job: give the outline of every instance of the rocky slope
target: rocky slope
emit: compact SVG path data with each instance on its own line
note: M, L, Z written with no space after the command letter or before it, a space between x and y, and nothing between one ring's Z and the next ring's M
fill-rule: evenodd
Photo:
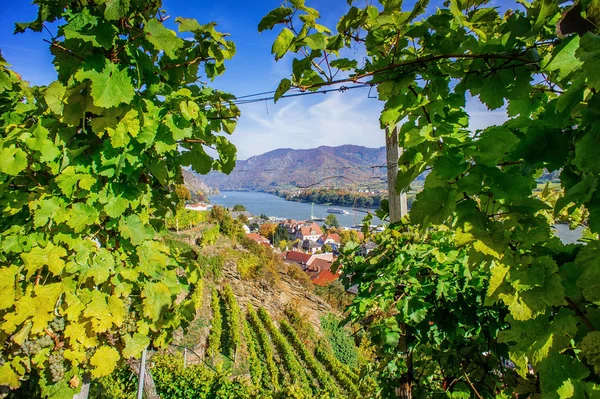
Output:
M266 191L278 188L313 185L325 179L321 188L332 182L336 187L372 183L374 177L385 176L386 170L374 166L385 165L385 147L371 148L354 145L345 145L337 147L322 146L315 149L294 150L290 149L277 149L261 155L254 156L246 160L238 161L235 170L229 175L218 172L212 172L203 177L207 185L223 190L233 190ZM337 177L333 179L331 177L344 175L344 178Z
M215 193L213 189L207 185L197 173L183 169L182 172L184 179L184 183L185 185L191 193L196 193L200 192L206 195L211 195Z

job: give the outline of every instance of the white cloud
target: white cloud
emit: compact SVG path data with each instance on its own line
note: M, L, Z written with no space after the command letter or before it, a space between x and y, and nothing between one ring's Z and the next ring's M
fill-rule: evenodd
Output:
M242 115L237 129L230 139L237 146L239 160L280 148L306 149L321 146L337 146L345 144L352 144L370 147L385 146L384 134L379 125L379 115L384 103L367 98L367 92L361 90L360 92L334 93L325 94L323 100L309 103L307 96L294 99L282 99L277 105L270 102L250 104L242 106ZM471 115L470 126L472 131L496 124L502 124L507 118L505 109L490 111L477 98L468 98L466 110ZM313 95L310 100L319 95Z
M369 100L364 92L359 96L354 96L349 93L330 93L321 101L311 105L300 99L292 100L282 100L276 105L270 102L266 104L255 104L243 107L240 123L230 140L237 146L239 159L246 159L251 156L261 154L277 148L289 148L300 149L313 148L324 145L335 146L346 144L353 144L371 147L384 146L384 136L378 122L381 105L374 100Z

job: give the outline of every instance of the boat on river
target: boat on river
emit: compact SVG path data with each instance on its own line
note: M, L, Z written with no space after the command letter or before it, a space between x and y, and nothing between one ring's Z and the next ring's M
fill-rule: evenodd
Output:
M339 214L348 214L350 213L346 210L338 208L329 208L325 211L328 213Z

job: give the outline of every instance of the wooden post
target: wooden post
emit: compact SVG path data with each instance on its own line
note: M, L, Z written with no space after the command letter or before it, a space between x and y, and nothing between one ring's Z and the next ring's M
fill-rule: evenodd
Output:
M386 131L386 160L387 166L388 188L389 214L389 218L391 223L397 222L403 217L408 214L407 201L407 197L405 193L397 193L395 187L396 180L398 172L398 163L402 150L399 146L398 139L398 127L396 126L391 131L389 127Z
M143 349L140 365L138 377L138 384L137 399L142 399L144 390L144 383L146 367L146 359L147 351Z
M402 150L399 146L399 130L396 125L390 132L390 127L386 131L386 159L387 165L388 187L389 215L390 223L398 222L400 219L408 214L407 199L406 193L398 193L396 190L396 181L399 168L398 163ZM412 368L412 355L407 353L406 331L406 327L403 322L401 326L404 333L401 338L399 345L399 350L406 354L407 365L409 369L408 374L405 379L398 381L398 387L395 388L395 393L397 398L408 399L412 399L412 384L411 380Z
M74 395L72 399L87 399L89 394L90 388L90 384L91 382L89 374L87 374L87 373L83 375L83 379L80 392Z
M185 369L187 366L187 347L184 347L183 361L184 367Z

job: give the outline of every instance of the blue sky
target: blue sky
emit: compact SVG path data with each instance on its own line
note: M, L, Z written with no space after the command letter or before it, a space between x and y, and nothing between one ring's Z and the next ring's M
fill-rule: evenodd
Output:
M369 89L357 89L343 94L333 93L280 100L276 105L272 101L241 105L242 115L231 140L238 148L238 158L243 159L278 148L311 148L323 145L355 144L376 147L385 145L383 133L379 128L378 118L383 105L380 101L367 97ZM271 45L279 30L258 33L257 26L262 17L272 9L281 5L282 0L262 0L248 1L234 0L204 1L182 0L163 0L163 7L171 17L170 24L178 16L198 19L200 23L217 22L219 31L230 33L237 49L237 55L226 64L227 69L224 75L216 79L210 86L230 92L238 96L274 90L281 79L290 75L293 56L289 55L276 63L270 52ZM0 15L0 49L12 68L26 80L38 85L47 84L56 78L48 45L43 39L50 39L48 32L13 35L14 23L30 21L36 17L36 6L22 0L7 0ZM322 17L321 24L334 28L338 18L347 11L348 7L346 0L308 0L306 4L320 10ZM469 106L474 113L472 127L478 128L492 121L498 123L504 119L504 112L488 113L482 105L472 101ZM405 1L405 8L411 7L415 0Z

